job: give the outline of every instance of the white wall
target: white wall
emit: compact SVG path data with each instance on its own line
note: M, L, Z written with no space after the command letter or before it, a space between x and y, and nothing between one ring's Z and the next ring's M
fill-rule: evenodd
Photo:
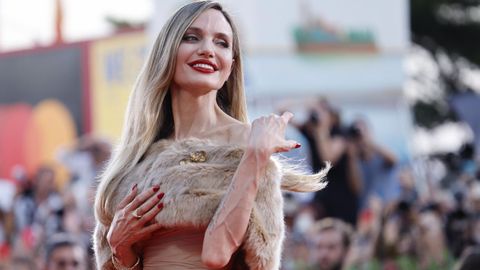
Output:
M309 16L315 17L320 16L325 20L337 27L344 29L356 28L361 29L369 28L375 35L380 48L388 52L392 51L396 52L405 50L409 43L408 6L408 1L403 0L279 0L219 0L232 15L240 29L243 45L248 51L253 52L269 50L274 51L292 51L295 45L293 40L292 31L294 27L304 22L305 18ZM154 8L150 30L150 34L158 33L167 18L180 6L191 1L180 0L153 0Z

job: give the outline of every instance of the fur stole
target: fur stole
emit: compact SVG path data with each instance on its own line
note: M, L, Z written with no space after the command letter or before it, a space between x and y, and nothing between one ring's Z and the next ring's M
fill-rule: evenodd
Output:
M180 141L162 140L153 144L147 152L143 160L122 180L111 205L117 205L137 182L139 193L155 184L159 184L165 193L164 202L165 207L156 217L157 222L169 227L193 226L199 228L207 227L228 187L242 157L243 149L234 145L220 145L207 140L189 139ZM260 185L255 201L244 240L238 252L241 256L244 263L252 270L279 270L284 231L283 200L281 190L308 192L320 190L326 185L324 179L330 166L315 175L303 175L285 162L275 158L271 158ZM114 269L110 262L111 254L106 238L109 224L97 223L94 236L94 246L97 264L102 269Z

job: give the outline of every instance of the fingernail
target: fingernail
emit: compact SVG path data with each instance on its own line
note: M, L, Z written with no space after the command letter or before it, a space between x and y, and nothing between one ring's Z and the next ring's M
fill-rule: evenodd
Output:
M154 186L153 189L153 191L156 192L161 188L157 185L158 186Z
M164 193L163 192L157 195L158 200L159 199L162 199L164 197Z
M132 188L132 192L137 186L137 184L135 184Z
M295 146L295 148L300 148L301 146L301 144L297 143Z
M161 203L156 206L160 209L164 207L164 205L165 204Z

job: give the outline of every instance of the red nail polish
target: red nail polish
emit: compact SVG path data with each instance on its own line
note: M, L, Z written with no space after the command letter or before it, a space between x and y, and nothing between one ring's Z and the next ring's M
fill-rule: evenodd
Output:
M163 192L157 195L158 200L159 199L162 199L164 197L164 193Z
M137 185L136 183L132 188L132 192L135 188L136 190Z
M160 209L164 207L164 205L165 204L161 203L156 206Z
M295 148L300 148L301 146L301 144L297 143L295 146Z
M158 186L154 186L153 189L154 192L156 192L161 188Z

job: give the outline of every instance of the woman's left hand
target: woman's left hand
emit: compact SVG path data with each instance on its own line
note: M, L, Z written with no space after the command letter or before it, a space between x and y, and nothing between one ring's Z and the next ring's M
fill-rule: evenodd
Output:
M299 148L300 144L294 140L285 140L285 131L289 121L293 116L293 114L289 112L285 112L280 116L273 114L259 118L253 121L248 142L248 149L252 150L256 153L267 159L269 158L271 154L279 152L287 152L295 148Z

